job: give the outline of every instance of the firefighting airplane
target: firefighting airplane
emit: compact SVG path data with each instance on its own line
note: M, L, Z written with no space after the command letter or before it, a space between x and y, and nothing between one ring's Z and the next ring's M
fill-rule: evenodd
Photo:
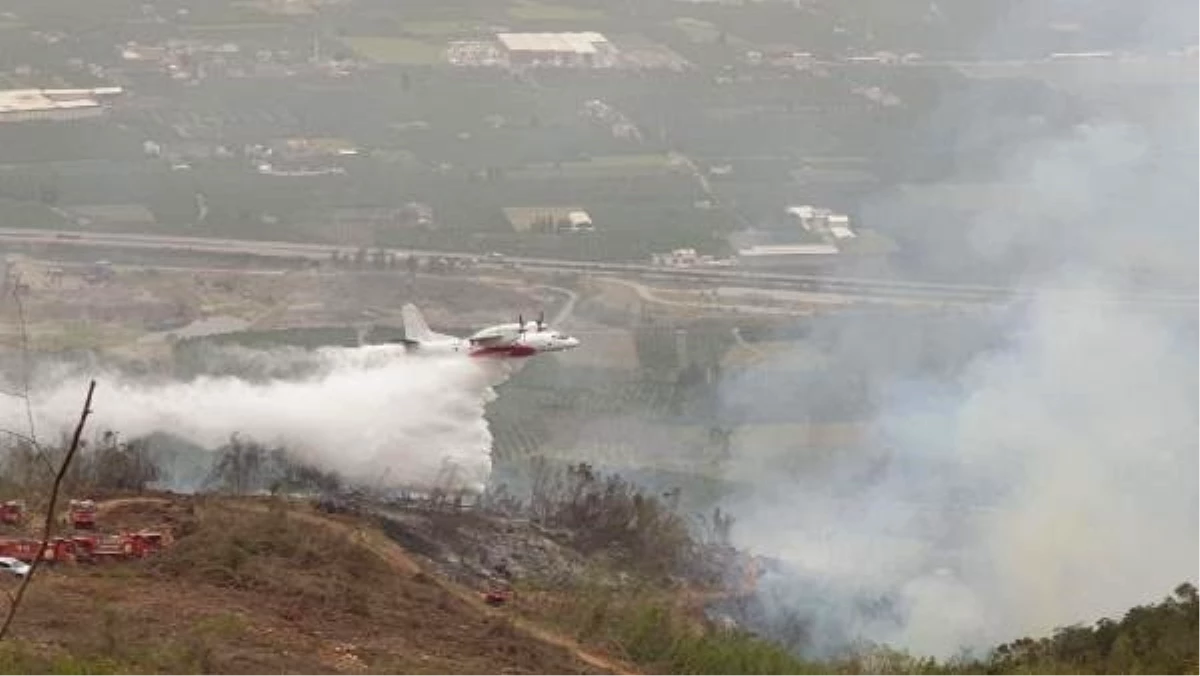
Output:
M542 316L536 321L525 322L520 316L518 322L496 325L481 329L466 339L432 332L417 307L410 303L402 307L401 311L404 327L404 345L410 349L433 353L463 353L471 357L522 358L542 353L564 351L578 347L581 342L577 339L547 327Z

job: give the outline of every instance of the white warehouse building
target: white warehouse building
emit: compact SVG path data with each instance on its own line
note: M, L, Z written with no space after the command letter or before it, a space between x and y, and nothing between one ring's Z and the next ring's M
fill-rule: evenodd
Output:
M596 32L566 32L562 33L498 33L497 38L511 66L599 67L611 67L616 64L617 50L604 35Z
M119 94L123 91L119 86L90 89L26 89L0 90L0 122L47 121L58 121L73 120L98 117L106 111L98 96Z
M789 217L795 220L805 231L821 235L836 241L841 240L852 239L857 236L850 227L850 219L848 215L836 213L826 208L820 208L809 205L788 207L786 211Z

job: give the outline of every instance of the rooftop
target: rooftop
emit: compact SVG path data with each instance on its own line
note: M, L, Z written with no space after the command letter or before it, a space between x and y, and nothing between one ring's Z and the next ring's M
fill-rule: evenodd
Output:
M61 110L94 107L101 105L93 96L121 93L121 89L116 86L96 89L22 89L0 90L0 113L37 111L42 110Z
M838 253L838 249L834 244L820 243L806 244L758 245L738 250L738 255L744 257L769 256L812 255L833 255Z
M503 46L510 51L525 51L570 52L578 54L593 54L597 52L596 44L603 44L608 42L607 38L602 34L594 32L580 32L576 33L501 33L496 36Z

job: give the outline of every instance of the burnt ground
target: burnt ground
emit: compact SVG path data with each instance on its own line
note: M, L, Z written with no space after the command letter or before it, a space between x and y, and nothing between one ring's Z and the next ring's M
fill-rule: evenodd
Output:
M482 589L492 582L503 579L536 581L540 585L556 586L574 581L586 572L592 575L596 572L582 555L567 544L568 534L550 532L526 520L504 518L477 512L450 512L431 510L393 510L379 514L379 525L387 536L421 559L422 563L446 577L466 586Z

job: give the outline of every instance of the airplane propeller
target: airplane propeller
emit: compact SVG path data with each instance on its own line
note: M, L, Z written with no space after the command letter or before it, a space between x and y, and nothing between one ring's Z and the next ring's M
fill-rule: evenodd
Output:
M522 314L518 314L518 334L524 334L528 330ZM539 315L536 323L537 331L540 332L545 330L544 310Z

